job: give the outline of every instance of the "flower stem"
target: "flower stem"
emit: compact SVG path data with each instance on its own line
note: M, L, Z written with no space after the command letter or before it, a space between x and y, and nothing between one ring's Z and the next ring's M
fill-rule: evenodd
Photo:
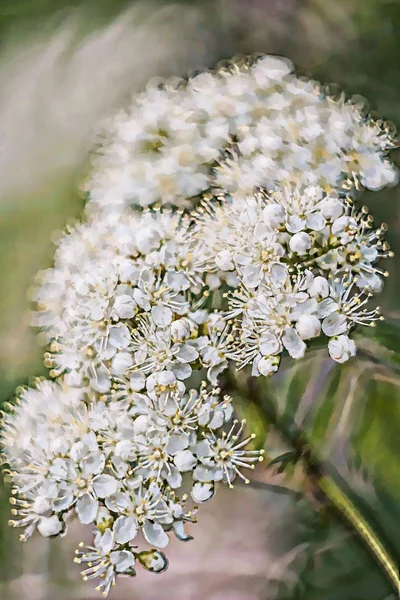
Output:
M344 492L335 482L330 476L322 475L318 480L319 487L337 511L346 518L347 522L351 524L353 528L362 539L367 548L384 570L387 577L392 584L396 592L400 596L400 585L399 568L393 558L385 548L382 542L369 524Z
M395 560L371 526L356 507L350 498L329 473L332 469L320 461L315 452L310 446L304 433L286 417L278 414L273 400L264 389L260 394L257 378L253 377L247 378L246 386L242 384L232 374L224 384L230 393L238 392L261 409L266 421L267 426L273 426L283 438L293 449L296 456L303 462L306 474L310 481L316 497L335 513L361 540L368 551L378 564L400 598L400 583L399 568Z

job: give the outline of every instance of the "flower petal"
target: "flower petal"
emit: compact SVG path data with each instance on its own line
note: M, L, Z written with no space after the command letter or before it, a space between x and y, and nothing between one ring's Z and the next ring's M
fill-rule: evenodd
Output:
M111 561L114 566L117 573L124 573L132 568L135 564L135 560L134 556L131 551L123 550L121 551L115 551L110 554Z
M189 363L195 361L198 357L199 355L196 349L192 346L188 344L183 344L180 348L176 356L177 359L184 363Z
M310 229L316 231L322 231L326 225L326 221L322 214L318 212L315 212L308 215L306 220L307 226Z
M172 456L183 450L187 448L189 442L187 437L183 434L172 434L170 437L166 450L167 450L168 454L172 455Z
M134 539L137 533L137 526L136 519L131 517L119 516L113 526L114 538L115 542L121 544L125 544L129 542Z
M213 496L214 492L214 485L209 482L196 482L193 487L190 494L192 498L196 503L200 503L204 502L208 500Z
M94 478L93 483L93 489L97 497L101 498L105 498L114 494L117 490L117 482L115 478L110 475L106 474L102 474Z
M335 312L325 318L322 323L322 330L326 335L330 337L339 335L347 331L348 327L347 319L345 315Z
M159 304L155 306L154 305L151 312L153 320L154 320L155 324L159 327L165 328L171 323L173 314L171 310L167 307L161 304Z
M349 337L345 335L340 336L330 340L328 346L329 353L332 359L339 363L343 363L356 354L356 346L353 340L349 339Z
M155 546L159 548L163 548L167 546L169 542L169 538L168 536L160 524L147 521L142 528L142 531L145 538L150 544Z
M79 467L80 466L83 477L89 477L90 475L99 474L103 470L105 463L105 458L102 452L91 452L81 460Z
M189 535L185 532L184 526L184 522L182 521L175 521L173 525L173 529L176 537L181 541L189 541L193 539L193 537Z
M54 515L50 517L42 517L39 522L37 528L41 535L45 537L49 537L57 535L63 530L63 525L62 521L60 521L58 517Z
M195 466L198 460L194 456L190 450L182 450L176 454L174 458L174 462L178 469L182 472L186 472L191 471Z
M166 479L171 488L175 489L179 488L182 484L182 476L178 468L173 465L169 467L169 472L166 473L165 476Z
M285 331L282 338L282 342L284 346L287 350L292 358L298 359L303 357L306 349L306 345L295 330L288 327Z
M88 524L93 522L96 517L98 508L98 501L90 496L89 494L84 494L77 500L76 507L76 511L79 521L83 524Z

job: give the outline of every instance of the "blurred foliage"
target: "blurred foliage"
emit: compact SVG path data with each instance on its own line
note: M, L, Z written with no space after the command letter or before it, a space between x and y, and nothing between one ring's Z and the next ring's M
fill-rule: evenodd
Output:
M398 532L400 520L400 324L396 319L400 314L400 296L397 291L400 274L400 261L395 258L389 266L391 275L382 300L389 322L359 333L360 351L357 358L342 366L333 364L318 348L304 360L283 369L272 380L258 382L258 397L267 392L272 407L256 400L250 388L238 396L238 409L249 421L259 446L264 445L271 460L276 459L266 475L282 470L283 484L302 493L302 500L292 498L297 522L287 560L297 577L289 582L270 576L264 599L294 600L382 600L391 598L392 589L371 552L341 516L330 509L318 493L302 456L292 442L301 431L322 467L345 492L351 502L380 538L395 561L400 562L400 542ZM206 13L218 59L240 52L264 51L284 54L293 60L299 72L324 82L333 82L350 94L360 94L368 99L371 109L400 126L400 2L393 0L295 0L288 2L272 0L188 0L185 4L201 7ZM52 263L51 232L64 226L68 218L78 216L83 200L76 190L77 169L57 172L25 197L14 197L5 210L0 203L0 244L2 293L0 297L0 401L11 397L16 386L43 372L42 352L28 328L29 310L27 291L36 272ZM23 43L25 34L55 29L75 10L81 10L80 35L84 36L100 27L134 4L133 0L0 0L0 61L11 42ZM11 580L22 572L22 551L13 531L6 526L9 510L7 503L8 490L0 487L0 580ZM365 201L378 221L385 220L390 224L388 239L396 252L400 250L399 187L375 194L365 193ZM49 559L50 572L58 581L64 577L60 545L54 545ZM273 429L271 415L276 421Z
M297 567L298 581L295 587L278 593L277 598L311 600L342 598L352 600L368 598L380 600L388 597L393 589L383 575L384 571L374 559L374 545L381 543L397 569L400 562L400 543L398 533L400 518L400 464L399 441L400 417L400 341L399 322L379 324L373 335L358 334L358 357L345 365L333 364L322 350L316 349L313 354L293 365L292 361L284 362L278 375L269 379L248 379L245 373L239 374L240 394L236 399L240 410L250 422L255 411L263 423L264 439L257 437L257 443L266 447L268 471L286 475L279 481L290 489L302 490L310 502L298 504L298 519L304 526L300 538L292 541L294 545L303 544L308 558L307 563L300 561ZM346 516L346 510L337 510L338 503L326 498L319 480L321 474L342 490L362 529L367 522L377 539L366 544Z

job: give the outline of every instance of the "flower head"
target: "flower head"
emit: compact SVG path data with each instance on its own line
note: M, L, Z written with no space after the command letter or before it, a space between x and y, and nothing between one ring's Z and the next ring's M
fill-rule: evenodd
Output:
M254 377L276 373L284 354L301 360L311 339L324 335L331 358L341 364L356 354L355 342L348 336L357 325L373 325L380 317L378 307L370 308L371 296L379 292L386 274L379 261L393 255L384 239L386 226L375 227L366 207L356 207L362 188L377 189L396 182L397 171L387 155L394 142L388 127L362 115L350 100L328 97L319 84L297 77L289 60L265 55L182 81L150 86L110 122L103 150L95 156L83 221L72 226L58 239L53 266L38 276L33 294L36 305L34 320L46 345L45 362L55 382L38 380L36 387L24 390L5 418L1 438L2 456L12 483L13 526L22 526L25 540L37 529L43 536L63 535L71 515L94 528L94 545L77 550L76 562L84 564L83 578L99 580L98 589L107 595L119 574L134 575L138 564L152 572L162 572L169 565L164 552L172 533L181 541L193 539L185 526L196 521L197 505L211 499L219 482L250 481L246 475L263 457L263 451L253 447L254 435L246 433L245 421L233 420L232 398L222 394L217 383L227 369L247 369ZM139 549L143 537L152 549Z

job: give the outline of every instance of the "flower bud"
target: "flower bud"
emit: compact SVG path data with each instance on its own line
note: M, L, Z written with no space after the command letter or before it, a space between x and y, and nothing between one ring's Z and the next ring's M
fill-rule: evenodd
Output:
M299 232L294 235L290 240L289 245L291 250L296 253L300 255L306 254L311 247L311 241L310 237L307 233L303 232Z
M130 353L126 352L120 352L113 358L112 363L112 371L117 374L122 374L133 365L133 357Z
M285 220L285 211L283 207L278 204L269 204L264 208L263 213L263 219L265 224L274 227L280 227Z
M114 310L117 316L122 319L128 319L133 317L135 313L136 303L134 299L130 296L126 294L122 294L124 295L117 296L114 303Z
M312 285L308 289L308 293L313 297L317 298L322 299L326 298L329 294L329 285L327 279L321 276L318 276L313 279Z
M318 318L314 315L301 315L298 320L296 324L296 329L300 336L302 340L310 339L316 337L320 334L321 328L321 324Z
M347 361L350 357L355 356L356 352L356 346L353 340L351 340L347 335L341 335L336 338L334 338L329 341L328 348L329 353L332 359L339 363L343 363Z

